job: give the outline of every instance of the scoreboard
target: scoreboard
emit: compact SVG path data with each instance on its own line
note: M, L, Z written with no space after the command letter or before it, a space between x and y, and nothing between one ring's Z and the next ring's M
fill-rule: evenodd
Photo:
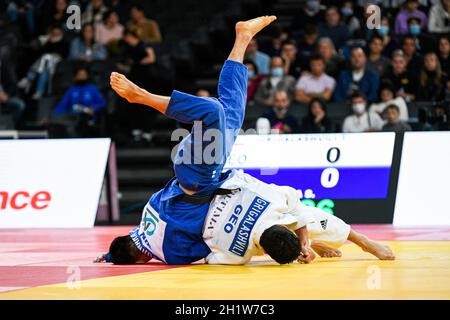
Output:
M344 218L350 223L391 223L392 213L386 218L385 210L392 211L393 201L390 191L392 176L392 166L394 153L395 133L381 133L314 134L264 135L240 135L237 139L225 168L241 169L247 173L267 183L274 183L278 185L287 185L299 190L302 196L302 202L307 205L316 206L330 213Z

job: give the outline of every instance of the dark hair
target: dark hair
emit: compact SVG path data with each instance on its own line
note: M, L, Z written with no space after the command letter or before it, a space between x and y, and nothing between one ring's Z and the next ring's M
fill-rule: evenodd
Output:
M321 61L325 63L325 61L323 57L321 57L323 56L317 53L315 53L311 55L309 60L310 62L315 61L321 60Z
M117 264L134 264L138 259L141 253L132 240L131 235L121 236L115 238L111 243L109 250L110 255L112 263Z
M135 3L134 2L130 9L136 9L141 12L144 12L144 8L141 4Z
M251 64L253 67L255 71L255 74L258 74L259 72L259 71L256 64L255 64L253 60L249 59L245 59L243 62L244 66L246 64Z
M383 42L383 38L377 33L374 33L372 37L370 39L369 43L371 43L375 40L377 39Z
M295 40L291 39L286 39L288 40L283 41L281 45L281 49L282 48L286 45L292 45L297 48L297 42Z
M384 108L383 112L386 112L388 110L396 110L399 114L400 110L399 107L397 105L393 104L390 104Z
M304 29L304 35L309 35L318 34L318 30L317 26L309 23L307 24L306 25Z
M106 23L108 19L109 19L112 14L116 14L116 15L118 14L117 11L110 9L106 11L105 11L102 16L102 19L103 23Z
M362 98L367 101L367 99L364 93L358 90L354 90L351 95L350 98L351 101L357 98Z
M123 38L124 37L128 35L130 35L138 39L139 39L138 35L137 34L134 30L126 29L123 34Z
M291 231L285 227L278 225L274 225L263 232L260 239L260 244L266 253L273 259L280 264L287 264L292 262L297 259L300 255L301 250L300 246L300 242L297 236Z
M315 97L311 99L308 105L309 115L312 116L312 107L314 103L319 103L319 104L324 112L327 113L327 107L324 99L320 97Z

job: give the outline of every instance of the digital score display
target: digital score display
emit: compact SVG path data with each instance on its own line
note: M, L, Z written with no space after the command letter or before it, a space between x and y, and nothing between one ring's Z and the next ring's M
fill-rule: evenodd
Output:
M350 220L350 223L362 223L367 221L384 223L383 211L391 206L390 187L395 139L395 133L350 133L346 134L301 134L279 135L242 135L238 137L225 168L241 169L245 172L267 183L290 186L299 190L302 195L302 202L308 205L316 206L328 212ZM377 218L377 209L380 214Z

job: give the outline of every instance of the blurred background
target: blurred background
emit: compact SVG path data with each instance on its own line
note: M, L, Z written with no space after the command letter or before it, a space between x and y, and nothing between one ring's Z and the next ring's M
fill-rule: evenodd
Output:
M216 96L217 78L234 40L234 25L237 21L267 14L278 15L278 20L254 39L247 50L245 63L249 70L248 99L244 129L254 128L263 133L306 133L438 131L450 130L448 118L450 97L449 64L450 0L337 1L299 0L186 0L182 1L168 0L130 1L124 0L8 0L0 2L0 138L69 138L110 137L117 148L116 154L121 224L135 224L149 196L163 186L173 176L170 152L176 142L171 141L171 133L181 125L145 107L130 104L113 93L109 87L109 76L112 71L121 72L142 87L156 94L169 95L175 89L197 95ZM376 28L366 22L371 16L366 7L373 3L381 9ZM73 28L71 11L66 9L72 5L80 7L79 28Z

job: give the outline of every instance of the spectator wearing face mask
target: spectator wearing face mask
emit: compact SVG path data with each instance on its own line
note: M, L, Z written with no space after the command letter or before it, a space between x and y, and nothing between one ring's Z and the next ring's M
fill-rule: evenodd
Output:
M318 25L323 19L324 14L322 8L320 1L316 0L307 0L305 4L300 11L300 12L295 15L290 28L293 34L300 34L304 30L307 25Z
M335 132L335 127L332 121L328 118L327 114L327 110L325 102L319 98L313 98L310 102L308 106L308 115L303 118L300 129L301 133L331 133Z
M342 20L345 25L347 25L349 31L351 35L355 34L361 27L360 23L354 12L354 6L353 1L344 1L344 2L340 10L342 15Z
M404 5L404 7L398 14L395 21L395 33L398 35L405 35L411 32L408 25L408 19L412 17L417 17L420 21L420 26L422 30L426 30L428 21L426 14L418 9L420 3L416 0L407 0Z
M295 96L297 101L301 103L308 103L314 98L321 98L327 101L331 99L336 82L335 80L324 72L325 68L325 63L323 58L319 55L313 55L310 60L310 68L311 72L306 74L302 75L296 85Z
M379 77L373 72L366 68L366 56L362 48L356 47L351 50L351 68L341 72L339 76L334 94L334 102L344 102L355 91L360 91L365 95L370 103L375 101L377 97L379 85Z
M389 104L385 109L383 113L386 120L386 124L383 125L382 130L382 131L387 132L401 132L410 131L412 130L410 125L400 119L400 111L397 105L393 104Z
M429 12L428 31L433 33L446 34L450 34L450 0L438 0L436 4L433 5Z
M383 48L382 55L388 58L390 58L391 57L393 52L399 48L399 44L395 37L392 36L392 32L389 19L386 17L382 17L380 23L380 28L376 30L376 33L382 38L383 44Z
M380 91L380 103L374 103L370 105L369 112L376 113L383 117L385 117L383 113L385 109L388 105L396 105L399 109L400 116L400 120L404 121L408 121L409 116L407 106L405 101L401 96L395 97L394 90L391 86L387 85L383 85Z
M321 37L327 37L331 39L337 49L341 48L344 44L350 37L350 32L348 27L341 21L341 17L338 8L334 6L331 6L327 8L325 16L325 22L319 24L319 33Z
M395 93L395 97L402 97L407 102L414 100L417 93L418 85L417 76L410 72L407 68L407 63L406 58L402 50L396 50L392 56L391 67L385 75L381 82L386 83L391 85Z
M273 110L269 113L262 116L269 120L272 130L277 130L280 134L297 133L299 132L298 120L294 117L288 113L291 103L291 102L286 91L278 91L274 94L273 105Z
M353 114L348 116L344 120L342 130L344 133L351 132L364 132L379 131L383 126L383 121L377 113L371 113L366 110L367 101L363 94L359 92L353 92L351 99Z
M255 97L255 102L259 104L270 106L274 104L274 97L275 93L279 91L283 91L287 93L289 99L291 102L294 96L295 82L295 78L289 75L285 75L284 67L285 61L280 57L273 57L271 60L270 76L263 79L260 83L256 92Z
M390 64L390 60L384 56L382 54L384 47L382 38L376 34L371 38L368 46L369 50L369 54L367 62L367 68L375 73L381 78L387 70Z
M414 38L417 51L422 52L427 52L434 51L436 47L436 43L434 37L430 35L421 28L419 19L415 17L408 18L409 34Z
M267 74L269 73L270 61L270 56L260 51L259 50L258 43L256 39L252 39L248 46L247 46L245 54L245 59L248 59L253 61L256 65L258 69L260 74Z

